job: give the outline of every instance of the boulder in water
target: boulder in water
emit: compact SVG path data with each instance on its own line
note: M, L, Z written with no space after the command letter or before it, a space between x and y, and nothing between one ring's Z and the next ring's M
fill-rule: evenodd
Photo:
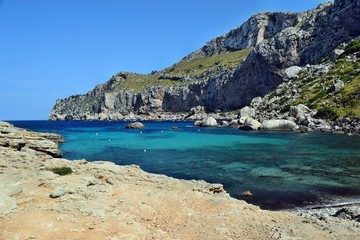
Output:
M217 122L215 118L211 117L205 117L202 122L201 126L206 127L215 127L217 126Z
M127 125L126 126L127 129L140 129L145 128L145 125L139 122L133 122L135 123L131 123Z
M250 197L248 196L253 196L253 194L249 191L244 191L246 192L242 192L241 195L243 196Z

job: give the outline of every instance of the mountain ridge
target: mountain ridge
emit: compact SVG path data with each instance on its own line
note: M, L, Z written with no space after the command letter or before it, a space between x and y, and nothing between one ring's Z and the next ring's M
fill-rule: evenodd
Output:
M263 96L277 88L280 84L287 80L286 69L295 66L303 67L307 64L315 64L334 51L338 45L356 38L360 33L359 25L360 21L360 1L337 0L333 3L322 3L315 9L300 13L257 13L240 26L225 34L212 39L201 48L186 56L179 62L163 70L144 75L122 72L115 75L107 82L98 86L86 94L73 96L57 101L49 116L49 120L89 120L164 119L169 119L166 114L180 115L180 119L195 106L203 106L207 112L225 112L239 109L249 104L254 97Z

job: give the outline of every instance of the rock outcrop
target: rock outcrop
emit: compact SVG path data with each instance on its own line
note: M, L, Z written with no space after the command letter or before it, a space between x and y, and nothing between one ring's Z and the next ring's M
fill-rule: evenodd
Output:
M266 120L262 122L262 126L264 130L269 131L289 131L296 130L299 128L296 124L296 123L290 120L286 120L276 119L274 120Z
M239 111L241 116L246 114L242 114L243 109L253 109L252 112L255 112L254 118L262 122L265 120L288 120L293 121L299 126L301 131L313 131L336 132L352 134L360 134L360 128L358 124L360 117L360 77L359 73L360 55L360 37L347 43L341 44L334 52L343 52L335 58L332 54L324 58L320 64L312 65L308 64L300 69L298 69L285 78L285 82L281 84L275 89L264 96L254 98L248 106ZM244 124L242 116L239 120L240 125Z
M249 104L254 97L263 96L276 88L285 81L296 77L301 69L308 64L317 64L326 56L331 55L338 45L358 37L360 33L360 0L335 0L335 2L322 4L315 9L302 13L260 13L255 15L239 27L222 36L213 39L200 49L187 56L181 61L166 69L146 75L121 72L114 76L107 82L98 86L86 94L73 96L57 101L49 116L49 120L112 120L135 119L165 119L160 116L168 116L168 112L181 114L197 106L202 106L209 112L234 110L239 109ZM220 58L212 66L200 60ZM230 54L240 53L241 57L231 60ZM334 88L339 90L339 84L335 83Z
M215 127L217 126L217 122L215 118L211 117L208 117L204 118L201 124L201 126L206 127Z
M256 120L250 117L246 117L246 118L243 124L242 123L242 122L239 123L243 126L238 127L242 130L250 130L254 131L259 130L262 126L262 124Z
M126 128L131 129L140 129L145 128L145 125L139 122L133 122L135 123L131 123L127 125L126 124Z
M330 216L322 220L309 216L302 217L288 212L271 212L230 197L220 184L210 184L203 181L187 181L144 172L137 166L119 166L109 162L88 162L84 160L69 160L57 158L38 150L26 151L13 147L20 138L25 134L34 136L38 134L13 127L0 121L0 126L8 132L13 134L14 138L10 138L8 146L0 145L0 239L192 239L196 240L205 239L320 239L356 239L360 233L360 224L350 219L357 219L357 212L345 210L336 214L342 218ZM73 173L66 175L56 174L55 168L71 168Z
M26 152L34 152L38 155L50 155L54 157L61 157L61 153L58 147L58 143L63 142L63 138L58 134L46 133L38 133L27 131L23 129L16 128L12 125L8 123L0 121L0 146L6 147L10 147L19 151Z

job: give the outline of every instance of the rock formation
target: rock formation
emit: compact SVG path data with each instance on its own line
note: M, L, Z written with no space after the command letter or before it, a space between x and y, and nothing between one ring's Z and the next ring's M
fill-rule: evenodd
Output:
M217 126L217 122L215 118L211 117L208 117L204 118L201 124L201 126L206 127L215 127Z
M140 129L145 128L145 125L139 122L135 122L131 123L127 125L126 124L126 128L131 129Z
M301 212L303 217L287 212L271 212L230 197L220 184L210 184L203 181L186 181L144 172L137 166L119 166L109 162L88 162L84 160L69 160L53 157L53 151L47 151L50 142L54 140L54 147L61 138L57 135L36 133L17 128L0 121L1 143L6 138L7 144L0 145L0 239L150 239L190 239L194 240L207 239L316 239L352 239L356 239L360 234L360 225L356 221L357 213L351 208L345 209L324 218L313 217L315 213ZM26 145L33 138L42 139L35 150ZM69 169L73 170L62 174L54 169ZM18 147L19 139L24 139L26 146Z
M322 4L315 9L302 13L259 13L253 16L239 27L222 36L213 39L200 49L183 58L180 62L161 71L145 75L122 72L115 75L106 83L96 86L94 90L82 95L77 95L57 101L49 116L49 120L112 120L135 119L165 119L173 113L189 112L192 107L202 106L209 112L234 110L239 109L250 103L254 97L263 96L276 88L287 79L295 78L301 69L308 64L317 64L325 57L331 55L338 46L359 36L360 30L360 0L335 0L335 2ZM334 87L336 91L341 84L335 83Z
M284 120L277 119L273 120L266 120L262 122L262 126L264 130L271 131L278 130L282 131L291 130L297 130L298 128L298 127L295 122L294 122L290 120Z
M58 147L58 143L63 142L63 138L58 134L44 133L36 133L13 127L11 124L4 122L0 122L0 146L4 147L8 147L24 152L33 152L37 155L50 155L54 157L61 157L61 153Z

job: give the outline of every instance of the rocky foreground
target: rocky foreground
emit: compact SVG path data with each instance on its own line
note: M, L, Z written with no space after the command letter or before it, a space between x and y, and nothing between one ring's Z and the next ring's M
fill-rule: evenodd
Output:
M330 217L320 219L309 215L300 216L287 212L276 212L266 211L242 201L230 197L219 184L210 184L203 181L186 181L144 172L136 166L118 166L109 162L88 162L84 160L71 161L61 158L57 145L62 139L59 135L35 133L16 128L7 123L0 122L0 239L171 239L357 239L360 234L360 222ZM64 176L54 173L54 168L69 167L73 173Z

